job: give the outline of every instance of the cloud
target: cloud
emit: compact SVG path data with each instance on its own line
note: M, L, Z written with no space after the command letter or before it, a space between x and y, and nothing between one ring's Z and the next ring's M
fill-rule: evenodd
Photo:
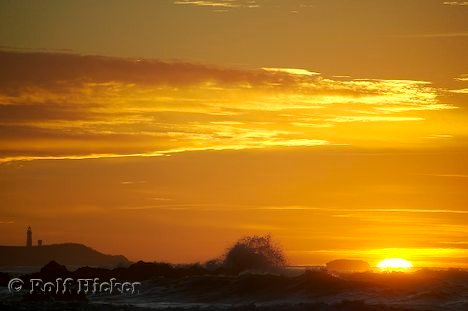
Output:
M453 33L437 33L423 34L419 34L401 35L397 37L404 38L459 38L468 37L468 32L455 32Z
M320 73L314 72L309 71L304 69L286 68L261 68L264 70L274 72L282 72L295 75L300 75L309 76L320 75Z
M84 55L47 53L20 53L0 51L0 63L2 67L2 72L0 76L0 88L6 91L16 90L15 86L27 87L52 87L56 90L65 91L70 87L75 86L79 83L90 88L97 87L104 89L130 88L136 84L141 85L165 85L180 86L189 84L193 85L212 82L218 84L224 84L233 85L242 83L261 84L269 84L281 82L288 83L286 75L270 75L262 70L252 71L246 71L222 68L182 62L164 62L157 60L129 59ZM50 89L42 89L46 93ZM291 84L293 79L289 79Z
M260 7L256 0L178 0L173 3L177 5L188 5L205 7L222 8L253 8Z
M420 121L424 120L424 118L418 117L408 117L388 116L341 116L330 119L327 121L340 123L343 122L377 122L388 121L390 122L395 121L399 122L404 121Z
M390 122L420 123L426 118L418 113L452 109L457 107L438 101L438 90L425 81L368 79L328 79L315 72L303 69L274 68L243 70L183 62L166 62L158 60L116 58L85 55L46 53L26 53L2 51L0 57L0 161L43 159L81 159L106 157L161 156L179 152L209 150L278 148L353 144L346 130L341 136L331 130L335 127L345 127L347 123L358 124ZM367 139L372 140L373 133L367 132ZM386 139L378 133L379 139Z
M459 94L468 94L468 88L463 88L465 89L459 89L449 90L449 92Z
M445 134L436 134L428 136L425 138L432 139L450 139L454 137L453 135Z
M463 74L459 76L460 77L454 78L456 80L465 82L468 81L468 74Z
M421 209L399 208L375 208L371 209L353 208L327 208L296 205L290 206L267 206L255 208L262 210L283 210L288 211L299 210L297 211L306 210L310 210L332 212L342 212L365 213L413 213L446 214L468 214L468 211L463 210L445 209ZM439 174L434 176L440 176Z
M468 178L468 175L458 174L432 174L428 176L432 176L439 177L458 178Z
M457 6L468 6L468 1L447 1L443 2L444 5Z

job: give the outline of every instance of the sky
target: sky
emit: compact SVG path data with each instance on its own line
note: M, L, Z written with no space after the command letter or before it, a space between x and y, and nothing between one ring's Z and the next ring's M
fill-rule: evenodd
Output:
M105 253L125 255L132 260L153 260L183 263L208 260L222 255L228 246L242 236L270 234L285 251L291 265L320 265L337 258L364 259L373 265L386 257L404 257L417 266L468 267L468 57L468 2L429 0L219 0L61 1L0 1L0 245L23 245L28 224L33 227L33 238L49 243L81 242Z

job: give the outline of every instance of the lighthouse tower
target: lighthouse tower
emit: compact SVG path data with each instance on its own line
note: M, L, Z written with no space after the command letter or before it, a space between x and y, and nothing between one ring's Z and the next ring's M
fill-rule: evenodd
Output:
M27 237L26 246L28 247L32 247L32 231L30 226L29 225L27 232Z

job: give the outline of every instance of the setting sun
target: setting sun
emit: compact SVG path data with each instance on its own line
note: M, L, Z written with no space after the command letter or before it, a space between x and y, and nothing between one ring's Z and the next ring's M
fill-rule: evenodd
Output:
M413 267L412 263L404 259L398 258L388 258L390 259L385 259L378 263L377 267L383 270L390 270L392 271L397 270L404 270L409 269Z

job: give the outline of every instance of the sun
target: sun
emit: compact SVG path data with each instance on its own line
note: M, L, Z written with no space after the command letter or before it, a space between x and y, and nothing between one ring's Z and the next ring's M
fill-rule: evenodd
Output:
M413 265L411 262L401 258L387 258L389 259L385 259L378 263L377 267L385 271L404 271L409 269L413 267Z

